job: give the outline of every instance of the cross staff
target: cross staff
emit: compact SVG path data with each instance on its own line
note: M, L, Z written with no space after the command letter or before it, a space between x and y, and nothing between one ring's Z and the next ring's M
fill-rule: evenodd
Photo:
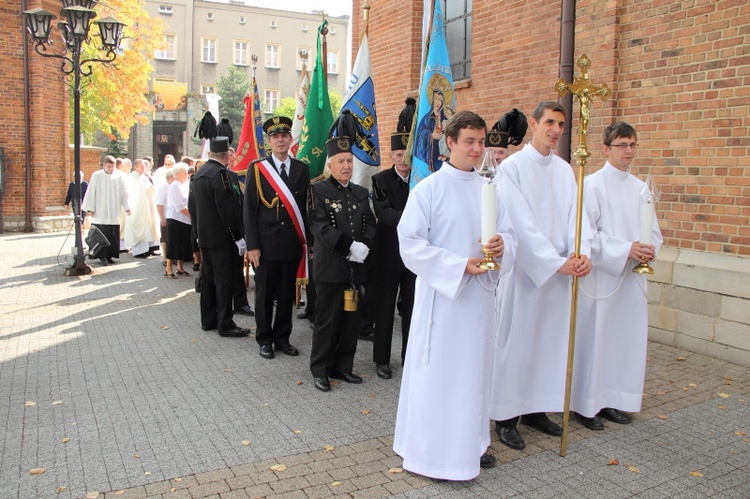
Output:
M578 102L580 109L579 132L579 144L574 155L577 159L578 167L578 192L575 245L575 256L580 257L583 198L583 182L584 170L587 160L590 156L587 146L587 128L589 123L590 109L593 97L600 96L603 102L612 94L605 82L599 86L593 85L588 75L588 69L592 61L584 53L576 62L581 71L581 76L575 77L573 83L569 85L562 77L555 85L555 89L561 97L566 93L571 93ZM566 452L569 418L575 339L578 287L578 276L574 274L573 279L566 379L563 418L563 431L561 440L560 455L564 457Z

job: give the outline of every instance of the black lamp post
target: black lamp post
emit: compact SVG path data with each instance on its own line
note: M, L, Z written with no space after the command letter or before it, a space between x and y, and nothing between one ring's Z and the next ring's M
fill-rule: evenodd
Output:
M76 254L73 265L65 270L65 275L74 276L90 274L92 270L85 262L82 234L81 201L80 197L81 189L80 173L81 169L80 109L81 77L89 77L93 71L92 63L111 63L116 59L122 37L124 24L110 16L95 22L99 26L103 56L81 60L83 44L94 42L88 38L91 21L97 14L93 7L98 0L62 0L61 16L66 20L60 22L57 27L61 31L64 45L60 54L47 52L52 43L50 39L51 29L51 21L57 17L44 9L34 9L23 12L27 22L27 28L37 53L45 57L62 59L61 69L64 79L72 88L74 95L74 193L73 206L76 234Z

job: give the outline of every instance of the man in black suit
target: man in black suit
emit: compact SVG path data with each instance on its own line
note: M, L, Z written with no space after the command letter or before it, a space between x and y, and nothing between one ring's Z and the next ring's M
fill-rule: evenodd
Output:
M390 367L391 348L396 300L400 291L402 322L402 341L401 356L402 366L405 357L414 300L414 293L416 276L406 268L399 253L399 246L396 228L400 220L409 195L409 186L410 166L404 162L405 151L408 141L409 133L397 132L391 135L391 156L393 167L375 174L372 179L375 212L377 219L375 290L377 290L373 357L378 377L389 380L392 375Z
M217 137L210 142L210 159L191 177L188 204L192 227L203 257L201 268L202 283L200 300L201 312L201 325L204 330L218 329L220 336L246 336L250 331L246 328L241 328L234 324L232 306L233 276L236 272L236 254L243 255L247 252L243 232L241 207L238 201L239 185L227 172L226 168L229 146L227 137Z
M315 241L314 261L317 302L310 363L315 387L324 392L331 391L329 376L350 383L362 383L362 378L352 373L354 356L356 351L360 311L344 311L344 291L350 288L361 290L361 284L366 281L365 261L370 251L375 233L375 220L369 205L369 193L366 189L351 182L353 163L350 138L346 137L335 137L326 142L327 164L332 176L309 185L307 216Z
M250 165L246 175L244 214L245 231L248 245L248 258L255 270L255 315L257 327L256 338L260 348L261 357L269 359L274 358L274 348L290 356L298 356L298 350L289 343L292 330L292 312L295 299L295 282L306 280L307 240L304 213L309 177L308 166L289 155L292 121L285 117L274 117L264 122L263 129L268 134L272 152L269 156ZM274 299L277 301L276 316L273 316Z

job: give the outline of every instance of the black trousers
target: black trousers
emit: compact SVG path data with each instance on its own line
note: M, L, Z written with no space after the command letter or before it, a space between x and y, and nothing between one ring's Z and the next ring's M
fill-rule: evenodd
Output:
M306 286L306 303L305 312L307 313L308 319L314 322L315 321L316 303L316 296L313 265L313 259L308 259L308 283Z
M376 311L373 353L373 361L377 364L390 364L391 349L396 301L400 289L402 321L401 331L402 335L401 359L403 364L405 358L414 301L416 275L408 271L402 272L394 270L381 268L377 275L374 289L376 296Z
M244 277L244 261L242 256L239 256L239 252L235 252L235 264L236 270L233 274L233 282L232 286L233 296L233 304L235 310L244 306L249 305L247 297L247 290Z
M296 271L300 260L270 260L261 258L258 266L255 270L255 317L257 326L256 339L259 345L287 345L292 331L292 316L295 298ZM274 299L277 303L275 318L273 312Z
M313 377L326 377L334 373L351 373L357 345L358 326L361 312L344 312L343 307L343 293L349 284L327 283L316 281L315 285L318 302L316 312L316 320L313 332L310 367Z
M201 275L202 279L200 300L201 316L201 325L205 328L217 327L218 331L222 332L230 330L236 326L233 320L233 277L238 272L235 257L238 253L236 245L232 244L217 248L201 248L203 259L201 266Z

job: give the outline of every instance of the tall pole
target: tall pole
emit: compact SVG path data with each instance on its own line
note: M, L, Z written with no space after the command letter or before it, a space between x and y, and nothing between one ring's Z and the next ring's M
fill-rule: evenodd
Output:
M580 110L579 127L579 143L575 155L578 165L577 187L578 185L577 202L575 248L575 256L580 258L583 200L583 182L584 172L587 160L590 156L587 146L588 127L593 96L600 96L603 101L607 100L611 92L608 86L604 83L598 87L592 84L588 76L588 68L592 62L584 53L576 62L581 71L581 76L574 78L573 84L569 84L562 78L555 84L555 89L560 96L569 93L578 101ZM572 285L572 291L568 351L563 418L563 431L561 440L560 455L564 457L566 452L570 411L570 404L575 341L578 289L578 276L574 275Z

